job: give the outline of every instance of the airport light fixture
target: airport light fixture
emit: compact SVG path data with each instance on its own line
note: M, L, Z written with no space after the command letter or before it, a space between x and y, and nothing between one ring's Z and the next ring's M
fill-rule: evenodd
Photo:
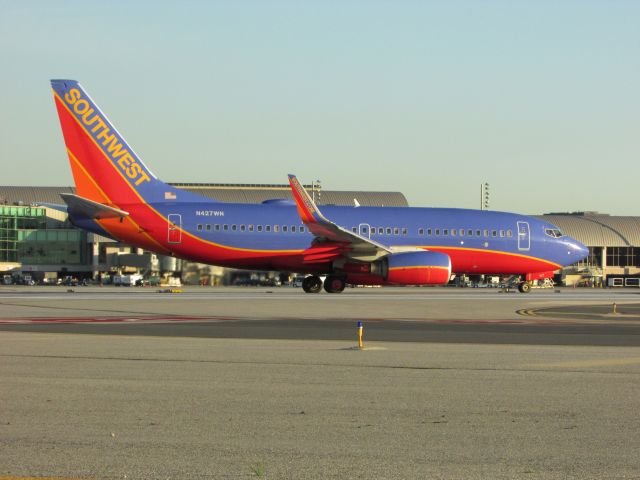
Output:
M480 210L488 210L489 208L490 202L489 187L489 183L485 182L485 183L481 184L480 199Z
M317 179L313 181L312 182L312 199L315 204L316 202L316 196L317 198L317 203L319 203L321 194L321 180ZM317 196L316 194L317 191Z

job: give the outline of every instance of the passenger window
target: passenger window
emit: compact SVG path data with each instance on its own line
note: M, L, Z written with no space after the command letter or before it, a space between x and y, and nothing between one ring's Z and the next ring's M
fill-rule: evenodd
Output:
M476 230L476 236L480 237L481 235L481 230ZM468 231L472 232L471 230Z
M436 229L435 231L435 235L438 236L440 235L440 229Z
M423 234L424 236L424 230L425 229L421 228L418 230L418 234L422 236Z
M500 237L505 237L505 232L504 230L500 230Z
M386 233L387 235L391 235L392 233L392 229L389 227L386 228Z
M254 225L249 225L248 228L249 232L253 232L254 230Z
M488 229L484 229L483 231L483 235L484 237L488 237L489 233L488 234Z
M278 233L279 231L279 225L274 225L273 227L274 233Z
M261 226L263 225L258 225L257 227L257 231L260 232L262 232L263 227Z
M462 227L459 231L460 236L464 236L465 235L465 231Z
M202 231L203 227L203 225L202 224L198 224L197 226L197 230L200 231Z
M469 236L473 236L473 231L474 230L470 229L467 231L467 235Z
M305 228L304 226L301 226L299 227L300 233L305 233Z
M293 233L297 232L296 231L296 226L291 226L291 230L289 230Z
M209 231L211 231L211 225L209 224L206 225L206 230Z
M245 230L245 225L243 224L244 225L240 225L240 231L244 232Z
M457 236L457 229L452 229L451 231L451 235L453 236Z
M430 228L428 229L427 230L427 235L430 236L432 235L432 229Z
M406 228L402 228L402 235L408 235L408 229Z
M448 229L444 229L443 231L443 235L446 236L450 235L449 234L449 230Z
M283 225L282 228L282 232L287 232L288 228L286 225Z
M223 231L227 231L229 230L229 226L228 224L224 224L223 229L225 230Z
M271 232L271 225L266 225L265 227L265 231L267 232Z
M492 237L497 237L497 230L492 230Z
M220 224L216 224L214 228L215 230L216 231L220 231Z
M394 235L399 235L399 233L400 231L398 227L395 227L394 230Z
M378 230L378 234L383 235L384 233L384 229L383 227L379 227Z
M512 237L513 235L512 231L513 230L509 229L507 231L507 237Z

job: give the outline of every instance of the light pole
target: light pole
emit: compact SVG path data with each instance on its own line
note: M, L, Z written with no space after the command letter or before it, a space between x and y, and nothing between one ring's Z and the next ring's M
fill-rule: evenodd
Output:
M321 180L317 179L317 180L312 181L312 199L315 204L316 202L316 191L318 192L317 194L318 202L320 201L321 189Z
M485 183L481 184L480 195L480 210L488 210L489 208L490 201L489 188L489 183L485 182Z

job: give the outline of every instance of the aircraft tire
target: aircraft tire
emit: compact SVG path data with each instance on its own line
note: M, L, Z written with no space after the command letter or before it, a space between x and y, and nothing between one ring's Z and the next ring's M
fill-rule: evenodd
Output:
M519 284L518 289L521 293L528 293L531 291L531 287L529 283L527 282L523 282Z
M319 293L322 288L322 280L318 276L312 275L304 278L302 285L303 290L307 293Z
M346 284L345 280L341 277L330 275L332 276L327 276L324 282L324 288L327 293L341 293L345 288L345 284Z

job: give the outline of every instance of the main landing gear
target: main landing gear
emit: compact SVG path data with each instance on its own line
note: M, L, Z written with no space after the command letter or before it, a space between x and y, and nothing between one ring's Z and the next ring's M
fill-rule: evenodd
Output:
M329 275L324 281L324 288L327 293L339 293L344 290L346 283L344 278L339 276ZM307 293L319 293L323 286L323 282L319 276L312 275L304 278L302 285L303 290Z
M518 286L518 290L522 293L529 293L531 290L531 285L529 282L525 281L526 282L521 282Z

